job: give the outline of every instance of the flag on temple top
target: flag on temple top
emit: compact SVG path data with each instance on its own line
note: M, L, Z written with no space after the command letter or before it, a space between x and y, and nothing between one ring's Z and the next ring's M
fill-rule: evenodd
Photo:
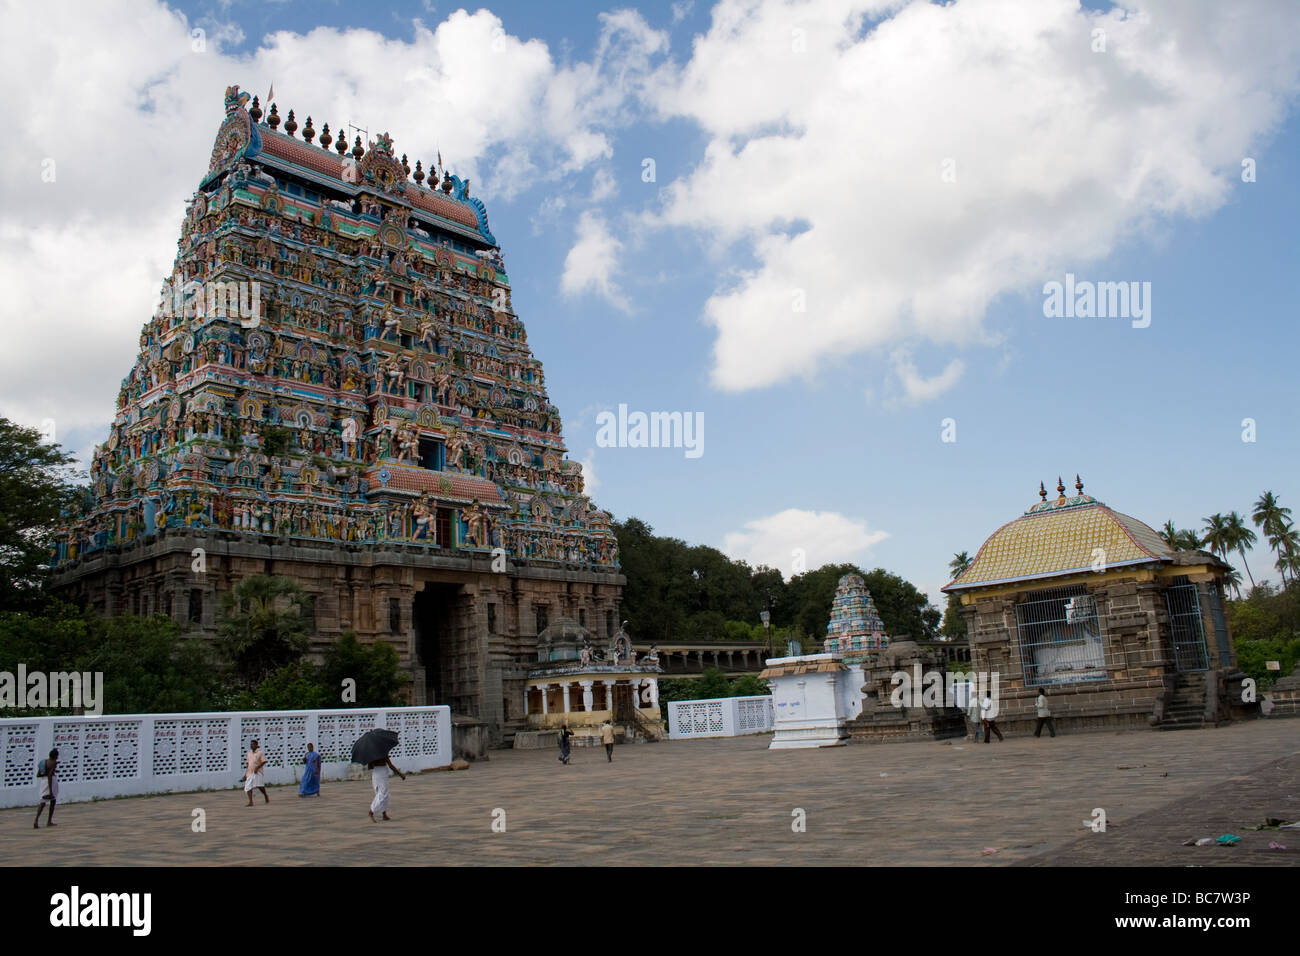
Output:
M273 102L274 86L272 81L266 100L268 107Z

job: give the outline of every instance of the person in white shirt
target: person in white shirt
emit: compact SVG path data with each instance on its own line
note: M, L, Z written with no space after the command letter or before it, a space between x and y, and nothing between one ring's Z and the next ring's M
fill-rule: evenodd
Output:
M966 712L966 717L971 729L971 737L974 742L979 742L981 735L981 709L979 701L972 689L970 694L968 706Z
M1040 737L1044 724L1046 724L1053 739L1056 735L1054 721L1043 689L1041 687L1036 702L1036 709L1037 721L1034 736Z
M981 714L986 744L990 742L990 735L995 733L1001 743L1004 738L995 721L996 707L990 695L986 692L981 702Z

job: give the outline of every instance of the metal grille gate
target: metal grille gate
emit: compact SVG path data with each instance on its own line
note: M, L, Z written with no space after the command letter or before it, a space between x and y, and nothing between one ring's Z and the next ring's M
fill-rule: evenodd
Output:
M1182 672L1208 670L1208 660L1197 586L1185 577L1177 577L1175 582L1166 592L1166 601L1169 615L1176 670Z
M1089 595L1085 585L1032 592L1030 599L1016 605L1017 631L1026 685L1068 683L1105 677L1104 651L1095 597Z

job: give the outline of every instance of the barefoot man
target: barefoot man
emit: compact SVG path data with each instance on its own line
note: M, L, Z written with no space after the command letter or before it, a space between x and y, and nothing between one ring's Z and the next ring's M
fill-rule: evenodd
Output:
M388 780L390 773L396 773L405 781L406 775L393 765L390 758L386 757L384 759L372 761L368 766L372 771L372 785L375 794L369 812L370 819L376 823L374 812L381 812L383 821L391 820L387 812L390 798Z
M44 761L45 767L43 774L39 774L41 787L40 796L40 802L33 827L39 829L39 821L48 800L49 806L47 821L47 826L57 826L52 819L58 792L58 784L55 778L59 753L57 749L50 750L48 759Z
M255 739L250 742L250 748L247 758L247 766L244 789L248 796L247 806L251 807L253 803L253 790L260 790L266 803L270 803L265 786L263 770L266 764L266 759L259 746L259 741Z

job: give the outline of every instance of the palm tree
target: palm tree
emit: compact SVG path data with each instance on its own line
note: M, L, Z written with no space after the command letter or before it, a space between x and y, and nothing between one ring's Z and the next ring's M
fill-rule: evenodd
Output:
M1204 519L1205 523L1205 532L1202 537L1205 544L1213 553L1225 559L1230 548L1227 527L1227 519L1221 514L1217 513Z
M1161 538L1174 550L1198 550L1202 545L1201 540L1193 530L1177 529L1172 520L1168 520L1159 533Z
M1282 573L1283 587L1286 583L1286 572L1291 563L1289 559L1296 548L1296 543L1284 532L1291 527L1291 509L1282 507L1274 494L1267 490L1253 505L1252 519L1255 525L1260 528L1268 538L1271 546L1278 555L1279 559L1277 565ZM1280 548L1286 548L1286 561Z
M1230 566L1224 575L1224 581L1227 586L1232 588L1236 594L1238 601L1241 597L1240 590L1241 579L1240 572Z
M969 568L973 560L969 555L967 551L963 550L964 551L954 554L954 559L949 562L949 567L953 575L954 580L964 574Z
M1287 575L1289 571L1294 582L1295 578L1295 566L1300 557L1300 534L1288 521L1283 527L1277 528L1269 536L1270 545L1278 555L1275 565L1281 573L1284 588L1286 587Z
M1226 528L1230 550L1236 550L1242 558L1246 573L1253 589L1255 585L1245 555L1245 548L1254 545L1257 540L1256 534L1248 528L1239 513L1232 511L1226 518Z
M224 596L218 624L219 642L239 678L251 690L277 668L301 659L308 649L311 625L303 613L306 603L305 594L295 580L285 577L258 576L241 580Z

